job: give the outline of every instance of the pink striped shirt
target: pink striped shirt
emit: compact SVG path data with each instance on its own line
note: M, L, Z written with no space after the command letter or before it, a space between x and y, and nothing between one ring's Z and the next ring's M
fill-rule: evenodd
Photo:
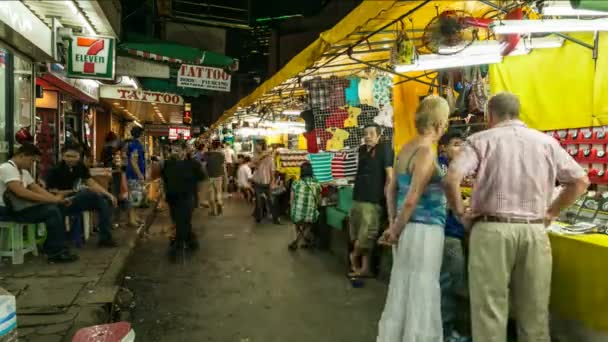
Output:
M559 144L554 138L535 130L529 128L520 120L511 120L498 124L493 128L473 135L467 139L462 151L450 165L450 170L466 175L477 173L471 201L471 208L474 215L489 215L510 218L542 219L551 203L556 179L561 183L566 184L585 176L584 170Z

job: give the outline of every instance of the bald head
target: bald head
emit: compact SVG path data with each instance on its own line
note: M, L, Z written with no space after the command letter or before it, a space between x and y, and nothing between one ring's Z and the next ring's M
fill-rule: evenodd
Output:
M518 119L520 114L520 102L517 96L511 93L506 92L502 92L495 95L490 98L487 104L487 111L490 117L490 120L496 123L508 120Z

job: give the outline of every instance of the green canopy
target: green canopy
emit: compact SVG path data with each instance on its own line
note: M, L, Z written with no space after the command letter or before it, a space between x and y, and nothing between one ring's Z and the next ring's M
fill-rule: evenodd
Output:
M230 68L236 65L237 61L230 57L220 54L176 43L159 40L131 34L127 37L132 39L118 45L119 52L161 62L165 62L179 64L191 64L211 66L223 68Z

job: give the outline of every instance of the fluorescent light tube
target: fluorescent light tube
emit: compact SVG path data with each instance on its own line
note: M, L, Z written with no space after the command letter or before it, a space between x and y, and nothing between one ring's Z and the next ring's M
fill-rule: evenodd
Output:
M546 16L608 16L608 12L591 10L579 9L575 9L571 7L570 1L554 1L550 2L546 2L542 10L542 14Z
M287 115L300 115L301 113L301 111L299 110L284 110L282 113L282 114Z
M468 66L500 63L502 60L502 56L497 53L496 54L478 55L474 56L458 55L445 56L432 54L426 55L420 55L417 63L411 64L403 64L395 66L395 71L401 73L415 71L433 70L440 69L444 69Z
M521 34L540 33L563 32L585 32L608 31L608 19L589 19L585 20L573 19L549 19L545 20L498 20L493 22L489 27L497 34Z
M524 38L519 42L517 46L513 51L509 53L509 56L525 55L530 53L534 49L557 48L561 47L564 43L564 39L559 37L543 37L541 38L534 38L528 39Z
M444 55L468 55L466 56L474 55L495 54L499 54L502 50L502 46L499 41L493 40L486 40L482 41L476 41L472 43L466 44L462 44L455 46L440 46L437 54Z

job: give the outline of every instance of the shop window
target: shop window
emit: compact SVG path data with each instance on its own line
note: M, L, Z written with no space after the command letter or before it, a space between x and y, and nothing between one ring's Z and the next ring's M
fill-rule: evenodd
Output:
M14 115L13 119L14 125L14 132L18 132L22 128L27 128L31 127L32 121L32 115L34 99L33 96L34 83L33 74L33 63L20 57L15 54L14 59Z
M6 101L7 85L6 62L6 58L8 54L8 50L0 48L0 162L4 162L8 160L8 147L9 149L8 139L6 139Z

